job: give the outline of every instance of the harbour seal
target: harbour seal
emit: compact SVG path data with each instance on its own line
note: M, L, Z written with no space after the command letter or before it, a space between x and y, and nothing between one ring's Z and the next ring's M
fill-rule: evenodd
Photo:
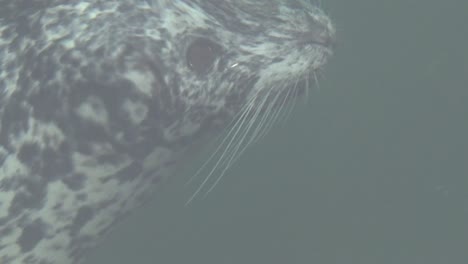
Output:
M161 179L170 176L174 168L180 165L181 155L198 147L193 144L234 122L230 140L239 143L221 163L229 165L244 146L262 134L289 98L300 95L311 76L323 67L331 55L335 31L330 19L316 6L308 0L179 0L107 0L41 0L31 1L1 0L0 23L0 264L59 264L80 263L88 250L115 222L144 201Z

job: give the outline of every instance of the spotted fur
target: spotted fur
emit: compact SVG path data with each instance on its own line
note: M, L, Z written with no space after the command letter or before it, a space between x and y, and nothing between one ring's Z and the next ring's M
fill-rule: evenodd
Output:
M331 54L330 46L334 35L334 28L322 11L305 0L197 0L193 1L155 0L67 0L0 0L0 157L0 264L75 264L80 262L88 249L119 219L145 200L162 178L170 176L174 167L180 165L179 159L200 138L226 125L252 96L275 89L277 83L288 85L323 66Z

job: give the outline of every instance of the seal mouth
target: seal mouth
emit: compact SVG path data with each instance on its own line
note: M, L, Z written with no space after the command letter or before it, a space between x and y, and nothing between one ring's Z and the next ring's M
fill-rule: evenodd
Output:
M326 35L323 37L317 38L314 36L310 36L302 38L299 42L300 45L310 45L319 46L328 50L333 50L335 43L335 42L334 38L330 35Z

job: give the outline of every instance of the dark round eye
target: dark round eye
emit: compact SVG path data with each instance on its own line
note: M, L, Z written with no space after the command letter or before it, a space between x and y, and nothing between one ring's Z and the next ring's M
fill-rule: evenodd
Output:
M187 63L190 69L200 75L208 73L212 68L216 60L221 53L221 47L214 42L208 39L202 38L198 38L191 43L188 48L186 54Z

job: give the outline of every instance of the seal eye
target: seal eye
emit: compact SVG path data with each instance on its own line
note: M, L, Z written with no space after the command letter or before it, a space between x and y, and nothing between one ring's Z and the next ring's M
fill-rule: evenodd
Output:
M198 38L190 44L187 50L186 56L188 67L195 72L200 75L206 74L212 69L217 58L221 53L221 47L217 44L210 40L203 38Z

